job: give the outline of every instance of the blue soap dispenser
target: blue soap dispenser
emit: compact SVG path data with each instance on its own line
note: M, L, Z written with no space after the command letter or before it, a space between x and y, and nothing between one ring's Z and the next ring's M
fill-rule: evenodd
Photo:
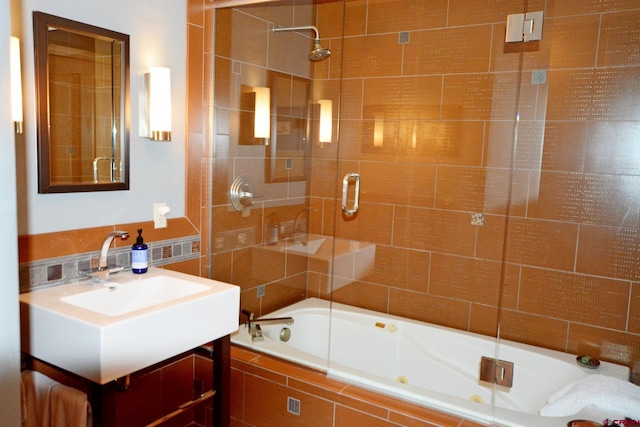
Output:
M138 274L142 274L147 272L148 268L148 246L144 242L142 235L142 229L138 229L138 236L135 243L132 247L132 253L131 264L133 273Z

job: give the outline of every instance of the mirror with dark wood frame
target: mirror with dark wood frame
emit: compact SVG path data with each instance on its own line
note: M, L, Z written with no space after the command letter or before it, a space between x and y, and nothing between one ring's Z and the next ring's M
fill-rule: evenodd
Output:
M129 35L39 12L33 12L34 26L38 159L38 193L58 193L117 190L129 190Z

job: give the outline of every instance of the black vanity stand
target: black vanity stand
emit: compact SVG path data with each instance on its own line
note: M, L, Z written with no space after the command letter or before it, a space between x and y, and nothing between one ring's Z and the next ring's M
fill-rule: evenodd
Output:
M72 373L67 372L41 361L30 358L29 367L47 374L68 385L86 391L91 404L93 427L109 427L114 424L115 410L112 400L109 395L113 393L113 387L108 387L85 380ZM229 427L231 423L231 395L230 391L231 381L231 339L229 334L213 341L212 361L213 365L213 389L215 393L213 397L213 426L218 427Z
M216 392L213 398L213 426L218 427L230 427L230 406L231 402L230 393L230 374L231 370L230 345L230 334L213 341L213 387Z

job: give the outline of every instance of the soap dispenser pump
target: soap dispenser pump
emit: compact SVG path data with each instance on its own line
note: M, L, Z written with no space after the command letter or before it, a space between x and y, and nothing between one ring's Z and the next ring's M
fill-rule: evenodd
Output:
M142 235L142 229L138 229L138 235L135 243L132 247L132 256L131 260L132 272L136 274L142 274L147 272L148 268L148 246L144 242Z

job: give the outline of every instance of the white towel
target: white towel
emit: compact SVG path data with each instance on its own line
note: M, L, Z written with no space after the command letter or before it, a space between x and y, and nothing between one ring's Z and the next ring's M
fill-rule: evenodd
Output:
M76 389L63 385L41 373L34 371L27 370L22 372L23 402L23 422L22 427L91 427L92 423L90 406L86 394Z
M25 399L24 406L26 409L26 418L23 423L23 427L46 427L50 426L50 399L51 389L58 383L45 375L38 372L26 370L22 372L21 376Z
M613 415L621 415L634 419L640 419L640 387L630 382L611 377L592 373L563 387L548 398L548 404L541 409L539 413L544 416L566 416L575 414L589 405L613 412Z
M51 420L52 426L79 427L92 427L91 410L86 394L74 388L60 384L56 384L51 391Z

